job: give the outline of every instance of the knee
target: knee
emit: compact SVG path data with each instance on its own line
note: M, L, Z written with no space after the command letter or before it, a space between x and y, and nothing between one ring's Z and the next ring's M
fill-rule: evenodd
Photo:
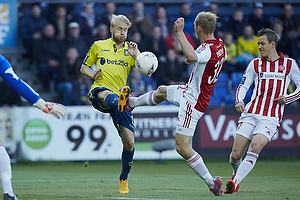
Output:
M249 151L254 153L259 154L262 148L260 144L253 143L255 144L251 144L249 148Z
M167 93L166 92L166 87L168 86L161 85L157 88L156 93L161 94Z
M236 161L241 159L243 155L242 154L242 153L236 151L232 151L231 155L230 156L233 161Z
M162 85L160 86L159 86L155 92L155 98L158 100L163 101L161 100L166 100L167 98L167 86Z
M123 145L124 149L128 151L132 151L134 148L134 141L127 141L123 143Z

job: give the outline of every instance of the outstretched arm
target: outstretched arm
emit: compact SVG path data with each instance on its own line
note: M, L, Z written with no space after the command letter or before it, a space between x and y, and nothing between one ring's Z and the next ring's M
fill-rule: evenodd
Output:
M16 75L12 68L10 64L4 56L0 55L0 75L7 83L10 87L29 102L42 110L46 113L50 113L54 115L56 118L60 118L60 116L65 116L67 112L66 108L63 105L55 103L49 102L45 102L34 89Z
M188 41L183 31L185 23L184 20L184 18L178 18L174 23L174 29L177 36L179 40L182 51L186 58L190 63L194 63L197 62L198 58L196 52L195 54L193 46L188 42Z
M61 104L50 102L45 102L41 97L37 102L33 104L35 106L40 109L44 112L52 115L59 119L61 115L63 118L66 115L67 111L66 107Z

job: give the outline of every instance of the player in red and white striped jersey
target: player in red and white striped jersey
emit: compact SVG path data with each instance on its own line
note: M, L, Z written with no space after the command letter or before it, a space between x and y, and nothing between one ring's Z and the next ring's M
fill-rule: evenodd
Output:
M213 90L213 88L218 78L223 66L223 64L227 57L223 41L219 38L214 36L214 32L216 24L217 16L210 12L200 12L197 16L194 22L195 30L198 40L202 43L195 51L186 38L183 31L184 25L184 19L182 18L177 19L174 24L174 28L179 40L181 47L186 59L190 63L195 63L187 85L182 85L160 86L156 91L152 91L138 97L129 97L127 106L133 109L134 107L146 105L156 105L164 100L167 100L175 105L180 106L176 128L176 150L187 162L189 166L199 177L203 179L213 193L217 196L222 195L221 184L222 181L220 177L212 177L212 176L205 165L202 158L191 146L191 141L198 121L204 113L209 103Z
M233 176L227 183L225 193L230 193L235 192L239 189L239 184L253 168L258 158L259 154L266 144L273 138L282 119L285 105L295 101L300 98L300 71L295 59L285 57L282 53L277 53L276 48L278 39L276 33L270 29L261 29L258 33L258 46L261 56L260 58L256 58L251 61L245 71L241 82L236 91L236 102L235 106L236 110L242 113L239 120L239 123L230 158L230 162L233 168ZM255 87L250 101L245 107L243 100L247 91L254 81ZM287 95L287 91L290 81L294 82L297 88L293 93ZM242 157L248 148L246 156L242 162Z

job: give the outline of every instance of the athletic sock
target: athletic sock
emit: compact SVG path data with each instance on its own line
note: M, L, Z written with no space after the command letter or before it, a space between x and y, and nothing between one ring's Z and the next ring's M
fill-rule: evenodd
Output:
M13 197L15 196L13 192L11 181L12 176L10 160L9 156L5 148L6 147L0 146L0 170L1 180L3 192L4 194L6 193Z
M129 173L133 163L133 159L134 151L135 149L131 150L133 151L128 151L123 148L122 157L122 168L121 173L119 179L122 180L127 180L128 176Z
M236 181L236 186L246 177L253 168L259 156L258 154L251 152L247 152L246 156L240 165L237 170L236 177L235 175L234 181Z
M145 105L153 106L159 104L154 101L154 93L155 91L153 90L151 91L146 93L138 97L130 97L129 100L129 105L134 108L140 106L147 106Z
M214 183L212 177L204 163L202 157L196 152L192 157L186 160L188 165L198 176L204 180L210 189L213 189L214 187Z
M242 158L241 158L238 160L232 160L231 155L230 153L229 160L229 161L233 169L233 174L236 174L237 170L240 165L242 161Z
M117 107L118 105L118 99L119 97L115 94L111 94L107 95L107 96L105 100L106 105L111 108Z

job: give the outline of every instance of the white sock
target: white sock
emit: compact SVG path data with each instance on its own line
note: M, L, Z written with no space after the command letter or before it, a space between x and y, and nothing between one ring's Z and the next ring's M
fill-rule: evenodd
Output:
M214 187L214 183L212 177L204 163L202 157L197 153L195 153L192 157L187 160L186 160L188 165L198 176L204 180L210 189L213 189Z
M236 181L236 186L246 177L253 168L257 160L259 155L255 153L251 152L247 152L246 156L240 165L237 170L236 177L235 175L234 181Z
M128 102L129 100L129 105L134 108L140 106L147 106L145 105L153 106L158 104L154 101L154 90L149 92L148 92L138 97L129 97Z
M229 160L229 161L233 169L233 174L236 174L237 170L240 165L242 161L242 158L236 161L234 160L232 160L231 155L230 153Z
M6 193L13 197L15 196L13 192L11 181L12 176L10 160L9 156L5 148L6 147L0 146L0 169L1 181L4 195Z

